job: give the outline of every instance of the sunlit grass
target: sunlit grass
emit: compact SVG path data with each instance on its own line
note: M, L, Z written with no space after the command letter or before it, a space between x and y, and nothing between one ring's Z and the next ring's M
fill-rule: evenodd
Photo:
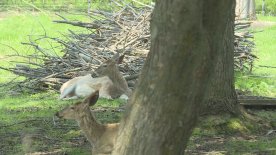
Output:
M263 30L263 31L255 33L255 38L256 48L254 53L258 56L258 58L255 62L256 69L254 71L255 73L260 74L272 74L276 76L276 69L274 68L266 68L262 67L262 68L259 67L260 65L265 66L272 66L276 67L276 43L276 26L272 26L274 27L268 27ZM274 17L275 18L276 20L276 17Z
M87 32L86 29L65 24L59 24L51 22L54 20L62 20L52 12L43 11L45 12L33 12L29 11L21 12L10 11L8 12L1 12L0 23L0 66L5 67L11 67L15 65L8 62L11 60L16 60L20 61L19 57L14 57L10 58L5 55L14 55L18 53L24 55L30 54L34 52L33 48L29 46L23 45L20 43L25 42L29 42L29 38L33 40L37 38L41 38L42 35L46 35L52 37L62 37L64 38L63 34L68 34L68 29L75 31L76 33L81 32ZM4 82L14 78L14 75L9 72L0 69L0 82ZM90 19L82 15L75 15L71 14L59 13L70 19L80 20L85 21L89 21ZM39 45L45 48L49 48L52 46L57 45L49 40L43 40L39 42ZM52 51L52 52L60 54L60 51Z
M235 78L236 76L236 88L245 91L249 91L253 93L253 95L258 95L276 97L276 61L276 26L272 26L270 27L266 27L255 29L258 32L254 34L254 39L256 46L254 50L254 54L259 58L255 60L254 65L253 72L249 74L247 73L236 73ZM276 17L270 16L271 17L263 16L259 16L258 20L263 20L276 21Z
M270 16L268 15L264 16L260 14L257 15L257 20L260 21L267 21L276 22L276 17L274 16Z

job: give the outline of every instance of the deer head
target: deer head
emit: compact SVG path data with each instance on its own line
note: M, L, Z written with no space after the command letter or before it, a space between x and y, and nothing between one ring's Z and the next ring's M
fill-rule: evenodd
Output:
M97 90L81 102L78 102L73 105L68 106L62 110L56 113L56 116L60 118L69 119L79 120L82 115L87 109L90 110L89 107L89 106L93 106L97 101L99 97L99 91Z
M119 72L119 71L116 65L119 64L121 64L124 58L124 55L119 56L119 54L115 54L112 58L107 60L95 70L95 74L99 76L103 76L107 75L108 76L113 76L109 74L113 74L115 72Z

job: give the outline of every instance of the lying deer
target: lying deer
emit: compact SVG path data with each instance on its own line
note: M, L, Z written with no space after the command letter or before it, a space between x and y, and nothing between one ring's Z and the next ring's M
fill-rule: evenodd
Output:
M99 76L98 78L94 78L89 74L85 76L76 77L64 83L60 89L61 95L60 94L60 99L67 98L74 98L83 96L87 96L92 93L96 91L94 90L99 90L100 94L99 94L101 98L106 98L111 99L121 97L127 98L131 95L131 91L128 87L127 82L123 76L120 72L116 64L122 62L124 55L123 55L119 57L117 61L116 61L114 57L113 58L108 60L102 64L99 68L95 70L95 74Z
M89 141L92 147L92 153L93 155L100 154L111 154L115 140L116 140L117 132L118 134L119 123L109 124L102 124L97 121L94 116L91 110L90 111L90 106L92 106L97 102L99 95L99 91L96 91L93 93L82 102L75 103L74 105L69 106L58 112L56 114L57 117L67 119L72 119L77 121L80 127Z

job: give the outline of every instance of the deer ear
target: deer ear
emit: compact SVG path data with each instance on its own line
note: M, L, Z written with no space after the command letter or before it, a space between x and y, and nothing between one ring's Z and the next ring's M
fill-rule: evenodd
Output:
M89 96L83 101L88 104L90 105L88 106L92 106L95 105L95 104L97 101L99 97L99 90L97 90Z
M117 64L121 64L123 61L125 55L124 54L120 56L117 58Z

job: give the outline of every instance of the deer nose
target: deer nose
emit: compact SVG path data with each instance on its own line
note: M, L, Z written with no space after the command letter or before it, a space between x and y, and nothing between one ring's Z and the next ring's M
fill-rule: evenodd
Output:
M57 116L59 118L61 118L61 115L60 117L59 112L58 112L54 115Z
M99 76L97 72L95 71L94 71L91 76L94 77L98 77Z

